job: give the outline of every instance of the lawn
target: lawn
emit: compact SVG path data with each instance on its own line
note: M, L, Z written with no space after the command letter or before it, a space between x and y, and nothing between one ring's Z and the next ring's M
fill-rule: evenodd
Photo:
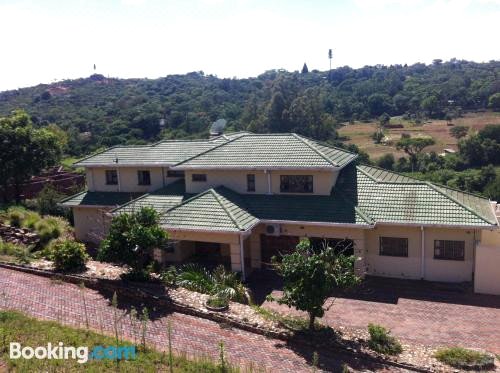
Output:
M376 159L387 153L393 153L396 158L404 155L404 153L396 149L395 144L400 138L402 133L409 133L413 136L431 136L437 143L433 146L426 148L426 151L435 151L441 154L445 148L457 149L457 140L449 134L449 130L453 127L447 126L446 120L430 120L426 121L421 125L416 125L399 117L393 117L390 124L402 124L405 128L400 128L386 129L385 134L392 140L392 144L385 145L381 144L375 144L371 137L377 127L377 122L371 122L367 123L357 122L353 124L345 124L339 131L339 135L348 138L347 143L354 143L369 154L371 158ZM470 113L466 114L461 118L454 119L452 123L456 126L466 126L471 128L475 131L479 130L490 124L500 124L500 113L492 112L484 112L482 113Z
M169 371L169 353L163 353L150 349L143 351L140 346L136 348L136 359L125 360L119 360L96 359L80 364L77 360L47 359L9 359L9 347L11 342L18 342L24 347L46 346L50 341L53 345L57 345L61 342L66 346L87 346L90 352L94 346L133 346L130 342L121 340L117 344L115 338L102 335L90 331L63 326L55 322L41 321L25 316L21 313L9 311L0 311L0 371L3 363L11 370L21 372L29 371L72 372L148 372ZM195 359L174 355L172 359L173 372L236 372L240 370L228 366L226 362L222 365L205 357Z

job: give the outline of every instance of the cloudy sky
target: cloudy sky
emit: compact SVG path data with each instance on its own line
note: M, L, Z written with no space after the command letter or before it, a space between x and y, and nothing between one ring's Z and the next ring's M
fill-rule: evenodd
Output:
M311 69L328 70L327 49L332 48L334 52L333 66L349 65L356 68L364 65L424 62L428 63L437 58L445 60L452 58L486 61L500 58L500 0L227 0L0 0L0 91L70 78L84 77L93 73L93 64L97 66L96 72L114 77L156 77L199 70L222 77L242 77L255 76L269 69L282 68L292 71L300 69L305 61Z

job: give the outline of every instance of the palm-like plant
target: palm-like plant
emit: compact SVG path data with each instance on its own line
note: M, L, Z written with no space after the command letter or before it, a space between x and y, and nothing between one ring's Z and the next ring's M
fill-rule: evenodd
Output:
M197 264L187 264L182 266L177 275L176 281L177 285L185 288L194 291L244 303L250 301L250 296L246 288L239 279L236 273L228 271L221 264L211 272L205 268Z

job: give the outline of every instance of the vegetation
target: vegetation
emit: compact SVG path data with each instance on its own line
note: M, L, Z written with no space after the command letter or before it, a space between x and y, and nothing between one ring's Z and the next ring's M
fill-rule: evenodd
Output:
M479 370L493 367L494 359L491 355L477 351L465 349L460 347L454 347L450 348L439 349L434 355L436 359L446 364L456 368L462 368L475 369Z
M390 335L390 331L383 327L379 325L369 324L368 329L370 336L368 343L369 347L373 350L380 353L390 355L397 355L401 353L403 349L400 343L394 336Z
M221 79L198 71L182 75L173 75L158 79L116 79L94 74L87 79L70 80L0 93L0 115L8 115L15 109L22 108L28 112L35 126L45 129L51 123L55 123L68 135L68 154L76 156L105 147L120 144L134 144L155 141L161 138L179 138L206 135L209 124L219 118L227 118L229 129L263 132L278 132L293 131L323 140L335 141L337 123L378 118L385 113L391 116L404 115L414 119L427 117L436 118L455 117L464 111L498 107L498 77L500 62L477 63L453 59L447 62L429 65L418 63L412 65L370 66L354 69L347 66L324 72L303 68L304 73L270 70L254 78L244 79Z
M10 342L17 342L24 346L46 346L48 341L61 342L66 346L89 346L89 351L95 346L116 346L116 337L109 337L89 331L62 326L55 322L39 321L16 312L8 311L0 311L0 359L6 362L9 370L22 372L27 371L53 371L76 372L81 371L82 365L75 360L58 360L50 359L40 360L34 358L30 360L22 359L13 360L9 359L8 346ZM135 359L127 360L120 360L117 367L117 360L104 359L100 360L89 360L84 366L85 371L97 373L108 372L152 372L160 371L189 372L211 372L215 373L226 372L236 372L240 370L230 365L225 359L222 371L220 361L213 361L203 357L196 358L179 355L171 355L167 357L164 353L149 349L138 351ZM134 344L128 341L120 340L119 346L133 346Z
M149 266L153 264L153 249L161 247L168 241L168 235L165 230L159 226L159 215L155 210L149 207L143 207L138 211L130 214L126 213L115 216L112 220L108 235L101 243L99 249L97 259L103 261L122 263L129 265L133 272L142 276Z
M242 303L248 303L252 300L247 289L241 282L236 272L226 271L223 265L219 265L212 272L197 264L184 264L175 274L175 284L190 290L215 296L219 298L223 298ZM172 270L165 272L163 277L169 285L172 283Z
M228 306L229 304L228 299L224 296L219 295L215 295L213 296L209 296L209 297L206 302L209 307L218 308L224 308Z
M53 127L49 126L42 128L36 128L33 124L28 114L22 111L15 111L10 117L0 118L0 143L2 143L3 148L0 154L0 188L3 194L4 201L8 201L10 197L6 190L10 186L14 186L16 203L21 200L21 185L29 179L32 175L36 175L42 170L53 165L57 164L62 154L63 148L63 143L59 134Z
M15 244L8 242L3 242L0 238L0 260L5 261L19 263L27 263L31 260L29 248L23 245Z
M297 246L295 251L282 257L281 263L276 258L272 258L278 272L283 278L283 296L277 299L270 297L269 299L309 313L309 328L313 330L316 317L321 317L324 313L323 304L335 288L346 288L358 284L360 280L354 273L354 256L347 256L335 252L334 248L326 247L318 252L313 251L309 239L304 239Z
M89 258L84 244L69 240L59 240L53 244L48 252L49 253L48 258L53 261L55 270L65 272L73 272L85 269L85 265Z
M403 134L401 138L396 145L397 149L402 149L405 153L409 155L410 159L411 166L413 171L415 166L417 162L418 156L425 148L434 144L434 140L431 138L413 138L408 134Z

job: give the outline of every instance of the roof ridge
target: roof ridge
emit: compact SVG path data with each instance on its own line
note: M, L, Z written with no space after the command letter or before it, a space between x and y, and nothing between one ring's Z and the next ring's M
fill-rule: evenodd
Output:
M182 161L172 165L171 167L176 167L182 164L200 156L206 154L211 151L219 148L223 146L233 142L246 136L247 135L243 135L230 140L229 140L221 144L215 146L207 150L202 152L183 160Z
M219 196L222 197L224 196L218 194L215 189L211 188L210 190L212 194L219 204L230 218L239 230L243 230L242 226L241 226L232 213L228 210L219 197ZM231 200L230 202L234 204Z
M83 161L90 159L90 158L95 156L98 155L105 153L105 152L115 148L120 147L116 145L111 147L110 147L94 153L80 159L76 162L75 162L71 165L73 166Z
M88 190L84 190L80 192L69 196L59 201L58 204L65 202L75 197L85 193L89 192Z
M314 147L307 141L297 134L295 133L291 133L291 135L306 145L315 152L323 158L329 163L335 167L339 167L339 165L333 162L324 154L320 151Z
M338 195L343 199L346 201L351 202L354 207L355 211L369 224L377 223L375 222L377 221L370 216L370 215L365 212L354 203L354 201L345 195L342 191L338 191Z
M440 190L438 186L433 184L429 182L425 182L426 185L437 192L466 209L468 211L477 217L490 224L492 224L497 225L497 221L493 222L486 218L482 216L468 206L461 202L455 198L447 194Z
M210 192L213 188L210 188L187 199L181 203L165 211L164 214L166 214L166 213L174 210L196 199Z
M391 184L418 184L423 185L427 183L426 181L421 180L417 179L414 177L405 175L401 173L389 170L376 166L375 166L364 164L360 165L357 165L356 168L374 181L378 183ZM405 177L415 181L413 182L408 182L408 183L389 181L383 181L379 180L366 171L359 167L361 166L368 167L377 169L386 172Z
M334 145L332 145L326 142L318 140L316 140L307 136L306 136L298 134L297 135L304 139L307 139L308 141L312 141L318 144L326 147L333 148L333 149L358 156L360 155L358 153L347 150Z

